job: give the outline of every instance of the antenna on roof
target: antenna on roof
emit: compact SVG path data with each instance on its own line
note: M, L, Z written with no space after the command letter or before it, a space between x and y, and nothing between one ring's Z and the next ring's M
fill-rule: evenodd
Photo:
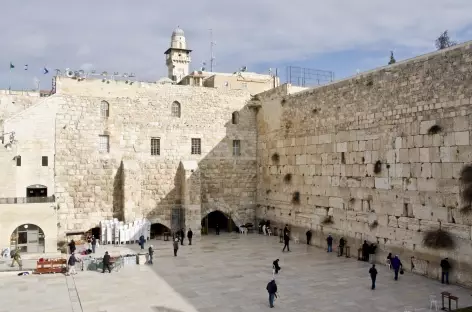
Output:
M212 29L209 29L210 33L210 66L210 72L213 72L213 65L215 58L213 53L213 49L216 44L213 40L213 33Z

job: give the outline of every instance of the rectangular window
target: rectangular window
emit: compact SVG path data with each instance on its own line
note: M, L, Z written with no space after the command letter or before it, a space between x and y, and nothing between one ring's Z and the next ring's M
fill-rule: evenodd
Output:
M46 166L47 168L48 164L48 156L42 156L42 166Z
M109 136L107 135L100 135L99 138L99 152L104 153L108 153L109 151Z
M21 166L21 156L16 156L16 166Z
M241 144L240 140L233 140L233 156L240 156L241 154Z
M155 156L160 155L160 138L151 138L151 155Z
M191 154L198 155L202 154L201 153L201 139L199 138L192 138L191 141Z

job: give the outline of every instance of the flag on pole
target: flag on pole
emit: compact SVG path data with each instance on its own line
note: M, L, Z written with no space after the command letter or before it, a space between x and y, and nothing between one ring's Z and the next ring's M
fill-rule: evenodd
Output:
M28 64L26 64L25 63L24 68L25 71L28 70Z
M10 70L15 68L15 67L11 61L10 64Z
M48 74L49 72L47 68L45 66L43 69L43 74Z

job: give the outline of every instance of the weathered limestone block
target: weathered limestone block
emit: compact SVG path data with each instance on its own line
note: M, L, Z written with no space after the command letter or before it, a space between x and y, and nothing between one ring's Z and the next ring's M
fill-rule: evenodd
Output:
M432 220L432 207L428 205L413 204L412 206L413 212L414 217L418 219L425 220Z
M422 232L432 230L436 230L440 228L440 226L439 222L434 221L420 220L420 231Z
M471 227L467 225L463 225L450 223L442 223L441 225L441 229L450 233L455 236L463 239L470 240L471 238Z

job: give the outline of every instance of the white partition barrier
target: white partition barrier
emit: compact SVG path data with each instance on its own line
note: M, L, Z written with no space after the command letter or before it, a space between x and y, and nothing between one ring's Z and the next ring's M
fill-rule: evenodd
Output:
M113 229L111 224L109 224L108 226L107 224L106 231L106 244L112 244L113 240Z

